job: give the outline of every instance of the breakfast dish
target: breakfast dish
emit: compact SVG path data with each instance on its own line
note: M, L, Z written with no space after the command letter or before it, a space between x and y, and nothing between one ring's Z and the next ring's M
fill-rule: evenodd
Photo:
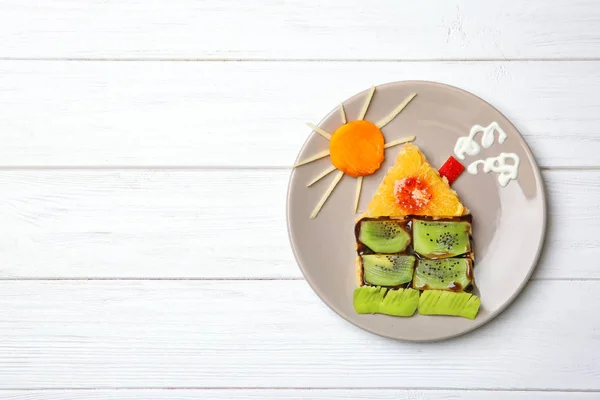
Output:
M478 297L471 294L468 311L463 311L462 296L449 295L437 296L436 291L448 291L456 293L472 292L474 282L474 253L472 249L472 217L459 199L457 193L450 188L448 179L433 168L419 148L412 144L405 144L400 150L394 166L387 172L362 217L355 225L357 256L355 277L358 288L353 299L356 312L360 314L369 313L387 314L388 308L375 306L388 296L394 296L396 304L404 299L410 303L407 307L412 313L404 312L401 316L412 316L416 308L412 308L414 301L424 310L423 314L458 316L472 319L476 317L480 303ZM415 292L410 297L395 295L398 290ZM378 296L370 296L362 293L373 294L372 287L379 287ZM457 178L454 167L445 172L452 174L453 182ZM420 291L429 292L422 301ZM451 163L459 163L453 157Z
M526 144L510 121L484 101L457 88L430 82L411 81L385 84L360 93L345 101L318 124L311 126L312 133L298 156L291 175L287 201L287 221L292 249L306 280L322 300L338 314L358 327L380 335L399 339L421 341L449 338L472 330L498 315L519 293L533 271L543 243L546 219L545 199L539 170Z

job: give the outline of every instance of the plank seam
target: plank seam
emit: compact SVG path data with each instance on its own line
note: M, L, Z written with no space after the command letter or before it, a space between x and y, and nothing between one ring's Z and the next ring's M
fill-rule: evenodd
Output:
M533 392L556 393L600 393L600 389L556 389L534 388L447 388L443 387L439 388L425 387L101 387L97 388L93 387L66 387L62 388L14 388L0 389L0 392L5 391L96 391L110 390L119 391L127 391L146 390L151 391L174 390L187 390L210 391L224 390L237 391L273 391L294 390L315 391L319 390L326 391L346 390L359 391L381 390L382 391L444 391L467 392L481 391L484 392Z
M326 62L388 63L392 62L399 63L418 63L451 62L461 63L466 62L596 62L600 61L600 57L545 58L430 58L426 59L410 58L397 59L377 58L372 59L350 58L242 58L180 57L176 58L152 57L0 57L0 61L48 61L52 62L56 61L93 62L271 62L275 63L286 62L309 62L313 63Z

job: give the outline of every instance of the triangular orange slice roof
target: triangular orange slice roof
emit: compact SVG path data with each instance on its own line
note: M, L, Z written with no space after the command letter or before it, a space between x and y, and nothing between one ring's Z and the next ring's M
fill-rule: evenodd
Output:
M408 143L404 145L397 156L395 165L389 169L370 202L368 208L363 217L397 216L412 215L422 215L442 217L460 216L469 213L458 198L457 193L451 189L446 180L439 175L438 171L431 166L424 155L416 145Z

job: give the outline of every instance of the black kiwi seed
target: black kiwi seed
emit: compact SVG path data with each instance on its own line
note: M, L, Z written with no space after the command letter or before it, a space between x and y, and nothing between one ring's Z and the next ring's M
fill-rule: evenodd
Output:
M439 236L438 240L436 240L436 243L440 244L446 248L450 249L455 245L457 244L458 240L458 234L453 234L446 232Z

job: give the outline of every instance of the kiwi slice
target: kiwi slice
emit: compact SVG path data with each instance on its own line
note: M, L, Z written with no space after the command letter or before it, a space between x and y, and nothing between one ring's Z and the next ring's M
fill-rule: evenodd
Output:
M378 286L398 286L410 282L412 279L416 257L408 255L391 255L371 254L371 255L361 255L364 271L364 279L367 283Z
M414 251L424 257L435 259L458 256L467 253L471 251L470 242L471 224L467 221L437 221L421 220L415 219L413 222L413 231Z
M412 284L413 288L421 290L430 289L436 289L458 291L462 291L471 283L473 278L472 261L467 258L446 258L448 259L432 260L420 259L417 264L414 277Z
M481 303L479 298L471 293L461 292L454 292L435 290L424 290L419 299L418 310L420 314L427 315L441 315L458 316L474 320L477 314Z
M415 312L419 303L419 291L412 289L408 289L388 290L387 288L368 286L364 286L354 290L354 308L358 314L373 314L377 313L395 316L412 316Z
M404 227L407 222L388 220L384 221L374 220L366 220L361 222L358 238L360 242L376 253L399 253L404 251L411 242L411 238L409 233Z
M379 309L379 313L388 315L409 317L415 314L419 301L419 290L409 289L388 290L387 294L380 305Z
M386 293L387 288L368 286L364 286L354 290L353 300L355 311L359 314L372 314L377 313Z

